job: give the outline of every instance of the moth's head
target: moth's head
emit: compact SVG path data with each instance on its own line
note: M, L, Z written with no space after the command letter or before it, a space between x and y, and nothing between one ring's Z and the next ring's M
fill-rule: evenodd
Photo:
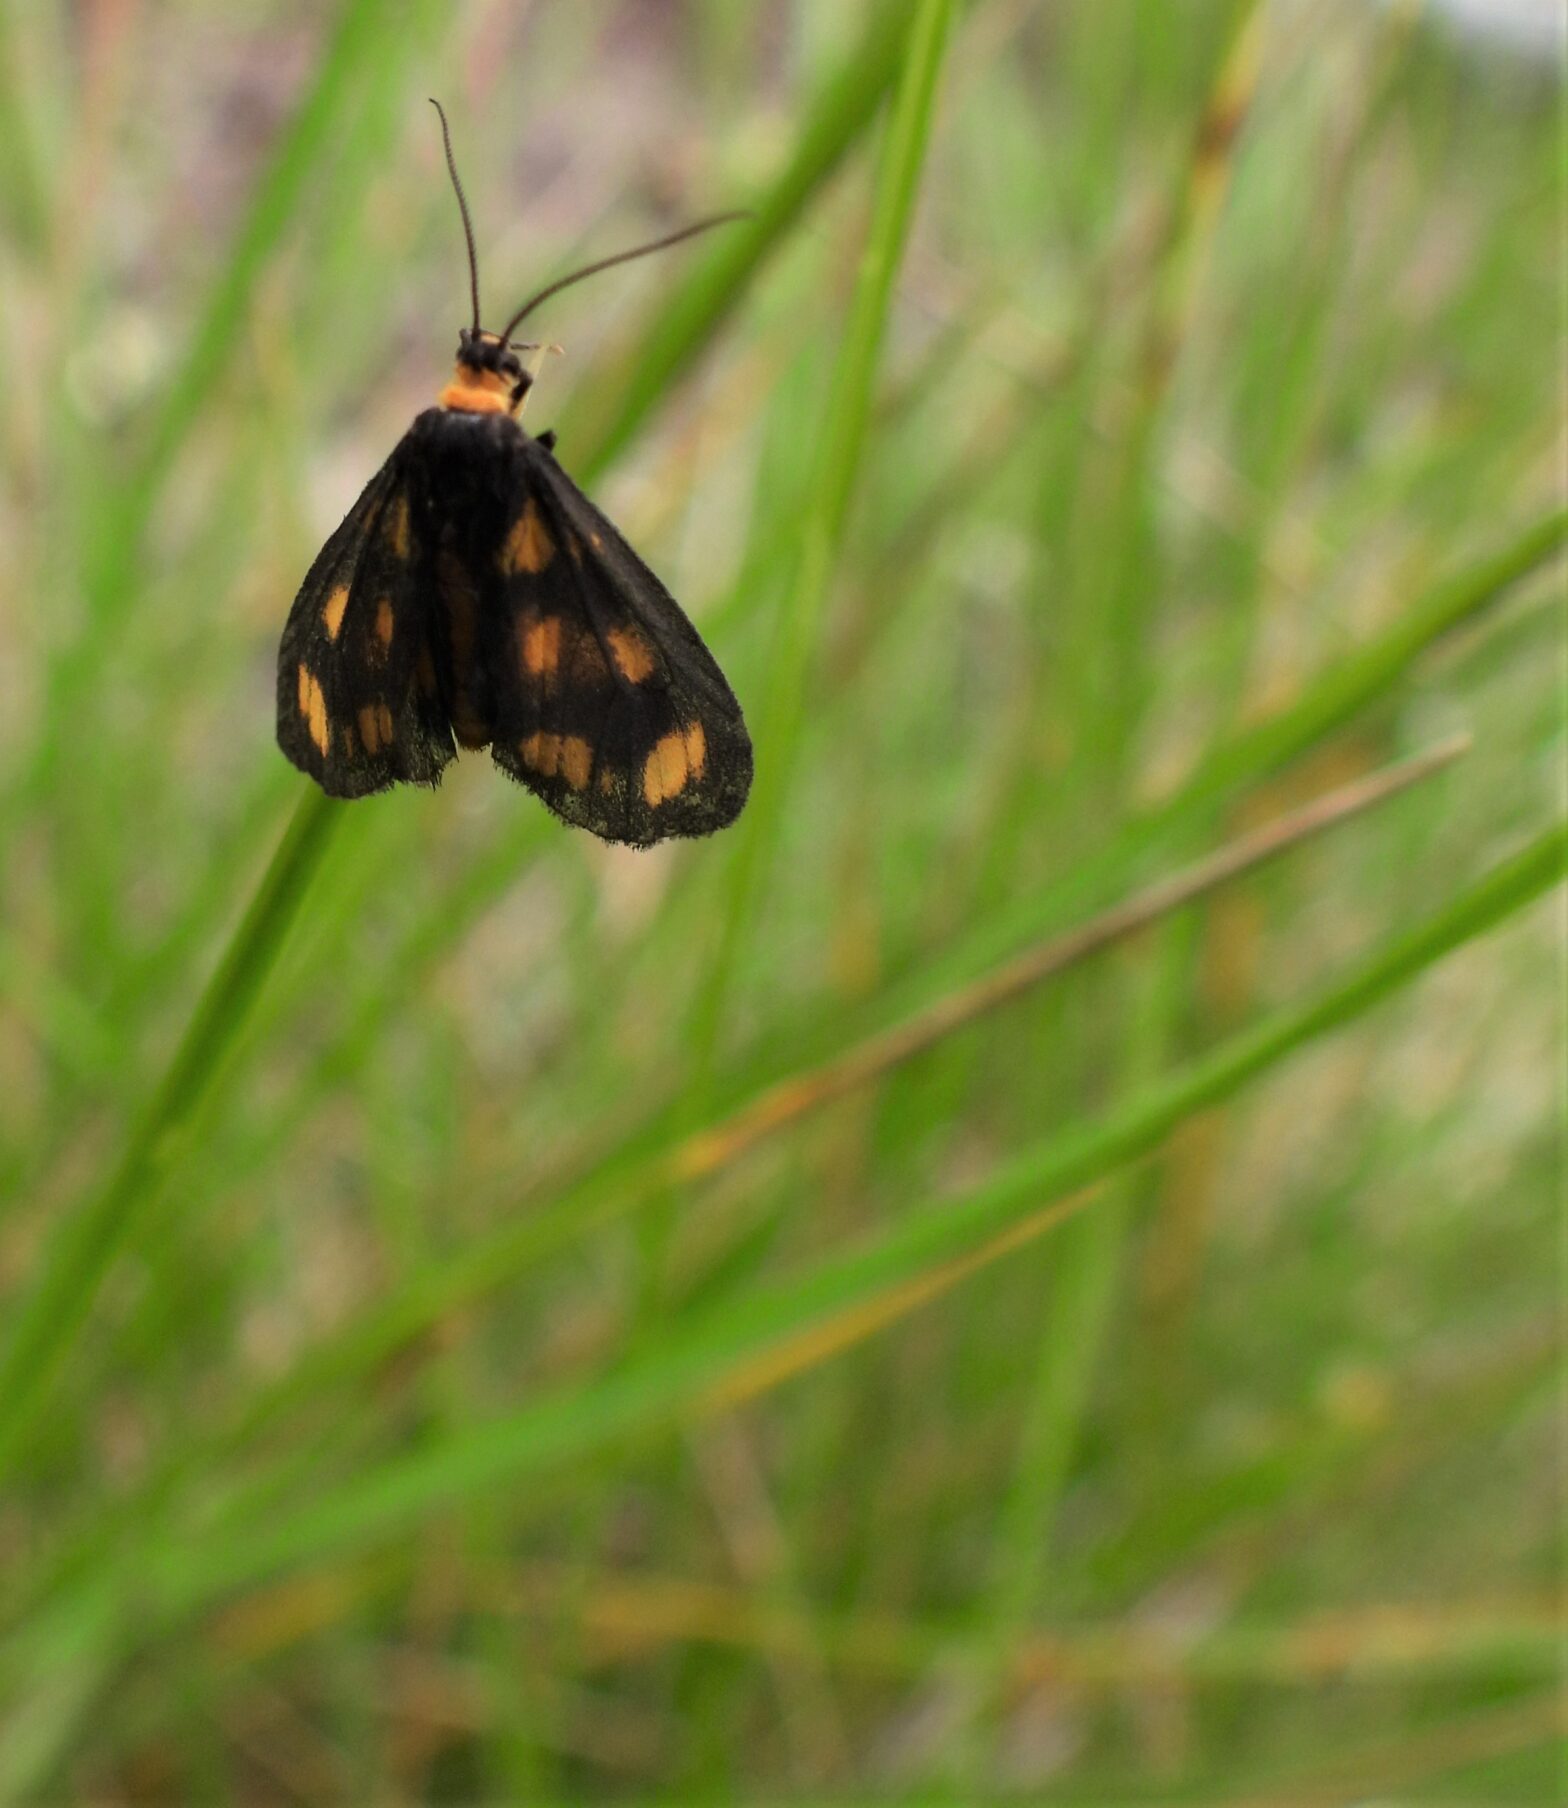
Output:
M534 380L518 354L520 350L495 333L465 327L461 329L453 378L439 396L440 405L453 411L481 413L517 413Z
M438 101L432 100L440 118L446 160L460 210L468 256L473 325L461 329L454 380L442 391L439 404L451 410L478 413L518 413L533 381L533 372L524 367L517 352L541 349L536 346L514 344L512 337L525 317L546 300L585 277L680 242L715 225L743 216L728 214L714 216L652 242L594 262L553 281L530 298L512 316L499 335L480 328L481 309L477 256L467 203L457 171L446 116Z

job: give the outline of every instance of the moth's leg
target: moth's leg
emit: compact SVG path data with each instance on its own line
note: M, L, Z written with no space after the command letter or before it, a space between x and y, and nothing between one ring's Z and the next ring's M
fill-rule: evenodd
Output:
M520 421L547 355L563 355L564 349L560 344L531 343L513 348L528 351L533 354L524 368L524 380L520 385L521 393L517 398L513 412L516 419ZM549 437L552 446L555 440L552 433Z

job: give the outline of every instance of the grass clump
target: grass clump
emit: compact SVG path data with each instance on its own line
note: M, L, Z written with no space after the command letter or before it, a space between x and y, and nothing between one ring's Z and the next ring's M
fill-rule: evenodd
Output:
M958 3L408 10L405 30L355 0L314 21L279 7L13 13L0 26L0 238L10 365L0 466L0 817L6 828L0 1010L0 1791L9 1801L517 1800L829 1790L1123 1800L1548 1795L1556 1744L1552 1377L1560 1016L1540 977L1557 953L1562 758L1557 196L1533 180L1561 107L1550 74L1402 8ZM548 322L571 351L531 409L690 607L751 708L759 791L733 834L655 856L600 849L466 761L441 792L338 807L299 787L270 744L271 658L287 601L317 542L442 374L462 289L427 92L449 99L496 280L523 289L578 252L711 201L754 217L677 268L629 271Z

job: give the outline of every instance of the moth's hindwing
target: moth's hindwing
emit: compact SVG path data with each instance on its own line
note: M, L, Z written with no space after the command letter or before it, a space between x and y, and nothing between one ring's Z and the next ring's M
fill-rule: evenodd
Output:
M288 758L333 797L352 798L383 790L400 780L435 785L454 750L427 653L427 558L416 530L406 439L368 486L311 567L290 612L280 646L277 703L277 740Z
M495 556L502 607L486 612L484 657L493 722L492 755L497 764L536 793L560 817L609 841L647 845L669 837L706 835L731 823L744 804L751 780L753 753L738 704L707 648L664 586L537 442L518 435L509 516Z

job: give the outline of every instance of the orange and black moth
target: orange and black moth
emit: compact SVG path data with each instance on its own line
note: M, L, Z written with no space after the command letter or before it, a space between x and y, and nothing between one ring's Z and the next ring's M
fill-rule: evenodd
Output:
M482 330L472 232L448 137L445 145L469 248L474 323L460 332L455 374L433 407L421 413L313 562L290 612L279 649L277 735L285 755L333 797L355 799L406 782L435 786L457 749L490 749L494 762L566 821L610 841L637 845L713 832L733 821L745 802L752 774L751 747L738 703L707 647L664 586L555 461L553 435L527 433L518 419L533 379L512 337L525 315L567 283L717 223L712 221L573 273L529 300L499 334Z

